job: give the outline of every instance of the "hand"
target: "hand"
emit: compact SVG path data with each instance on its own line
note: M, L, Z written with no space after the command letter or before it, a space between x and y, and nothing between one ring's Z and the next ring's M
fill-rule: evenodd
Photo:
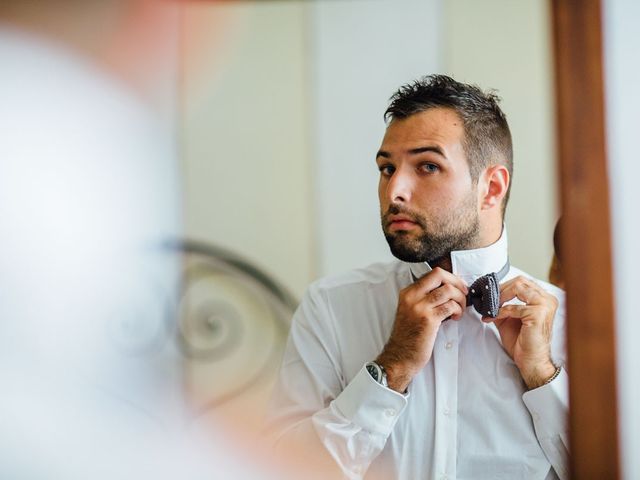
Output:
M546 380L554 374L555 369L550 356L553 320L559 303L556 298L542 289L538 284L522 276L520 276L501 284L500 309L497 318L483 317L482 320L487 323L493 322L498 329L503 347L513 360L519 369L522 377L529 389L534 389L544 384ZM526 305L503 305L515 297L522 301Z
M466 307L467 287L461 279L440 267L436 267L414 283L400 291L395 321L389 341L376 361L386 369L388 387L400 392L404 392L413 378L427 363L431 357L437 332L443 320L448 319L458 320L462 315Z

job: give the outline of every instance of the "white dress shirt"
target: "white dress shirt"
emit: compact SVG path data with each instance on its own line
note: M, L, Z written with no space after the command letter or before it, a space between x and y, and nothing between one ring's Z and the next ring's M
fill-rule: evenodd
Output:
M420 275L431 269L427 265L397 262L375 265L317 281L309 287L294 317L279 377L274 391L268 423L278 442L288 438L318 445L318 439L337 464L344 478L451 479L568 479L568 378L564 368L558 377L546 385L528 392L515 364L502 347L495 324L484 324L473 307L468 307L459 321L444 321L438 332L431 359L411 383L406 396L378 384L363 366L378 356L389 338L394 321L400 290L412 282L411 270ZM508 260L506 232L490 247L451 253L452 271L469 284L483 274L499 271ZM550 284L534 280L559 299L559 307L553 324L552 359L556 365L565 365L564 293ZM503 281L525 273L512 266Z

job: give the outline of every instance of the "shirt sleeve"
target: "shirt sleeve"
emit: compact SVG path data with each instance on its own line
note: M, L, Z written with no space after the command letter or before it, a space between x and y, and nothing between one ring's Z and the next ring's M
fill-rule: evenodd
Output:
M524 393L523 400L531 415L538 440L546 456L560 480L569 480L569 463L568 418L569 384L568 375L564 367L558 376L550 383Z
M341 357L334 329L330 306L322 291L312 285L305 295L301 304L294 316L282 364L272 398L267 419L267 429L279 452L291 455L294 449L298 455L302 447L313 457L328 455L340 478L357 479L362 478L371 463L382 450L398 418L407 404L408 397L378 384L369 374L364 366L347 382L341 367Z

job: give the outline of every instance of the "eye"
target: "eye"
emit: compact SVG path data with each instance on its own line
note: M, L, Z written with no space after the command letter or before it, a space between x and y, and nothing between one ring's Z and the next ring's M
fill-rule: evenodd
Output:
M388 164L384 164L384 165L379 166L379 170L382 176L390 177L395 171L395 169L392 165Z
M438 172L441 168L437 165L432 163L422 163L419 168L425 172L430 174Z

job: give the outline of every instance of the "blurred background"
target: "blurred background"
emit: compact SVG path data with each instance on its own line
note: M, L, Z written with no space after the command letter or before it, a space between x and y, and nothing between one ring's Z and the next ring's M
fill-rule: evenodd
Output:
M512 194L506 217L512 264L545 280L553 252L553 230L558 214L550 2L539 0L271 0L252 1L58 0L46 2L0 0L0 132L0 206L5 230L0 273L2 372L8 395L3 417L13 419L0 438L17 455L0 469L23 478L86 478L86 465L72 468L50 449L60 442L59 431L69 425L63 445L91 460L129 459L130 449L117 441L130 430L129 415L145 419L131 438L147 441L162 431L168 442L152 445L153 452L174 452L158 464L141 460L140 470L168 479L184 465L199 465L194 474L217 478L283 478L284 473L263 455L258 433L293 311L307 284L319 277L391 258L379 224L375 155L385 130L383 115L389 96L401 85L429 73L446 73L460 80L498 91L512 131L515 163ZM46 469L26 475L24 454L37 442ZM83 440L96 428L104 428L106 414L109 433L102 440L113 452L88 447ZM39 409L48 420L52 435L35 440L42 426L31 414ZM55 423L59 405L82 405L68 414L72 421ZM184 442L185 431L202 452L195 462ZM42 400L53 392L59 403Z

